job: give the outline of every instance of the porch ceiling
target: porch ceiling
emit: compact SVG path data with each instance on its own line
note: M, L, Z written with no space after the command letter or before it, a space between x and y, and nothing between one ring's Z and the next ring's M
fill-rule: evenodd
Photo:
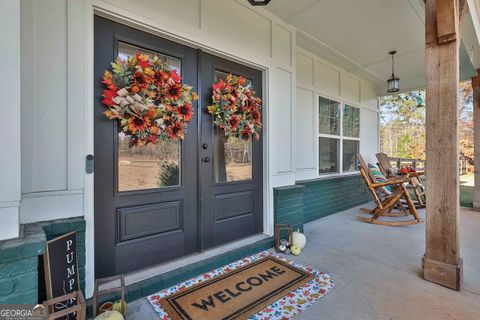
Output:
M395 62L396 66L395 71L401 79L402 91L425 86L425 28L424 23L425 9L423 0L341 0L274 0L265 8L297 28L297 45L316 54L321 57L344 68L377 86L377 94L382 95L386 94L386 79L391 75L391 60L387 52L393 50L398 50ZM461 78L469 79L475 72L466 49L462 45L461 56ZM473 50L470 46L478 47L478 41L473 30L472 19L466 19L466 24L471 24L465 27L469 37L475 37L474 41L469 41L469 52Z

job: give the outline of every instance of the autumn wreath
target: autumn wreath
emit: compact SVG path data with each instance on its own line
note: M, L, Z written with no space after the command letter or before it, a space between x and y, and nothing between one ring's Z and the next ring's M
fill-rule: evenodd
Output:
M212 105L208 106L208 111L213 117L214 124L218 127L224 130L226 136L231 137L237 137L247 141L253 135L258 141L262 127L261 104L261 99L255 96L255 91L253 91L250 85L247 85L247 78L236 76L230 74L226 77L226 81L221 80L213 85L212 96Z
M103 91L103 98L102 103L108 108L103 114L110 119L119 119L121 130L130 137L130 146L145 145L167 139L183 139L187 126L193 115L192 101L199 98L190 86L182 84L182 78L177 74L176 70L172 70L156 56L151 56L144 54L134 54L123 60L119 58L116 62L112 63L112 70L104 72L102 83L108 88Z

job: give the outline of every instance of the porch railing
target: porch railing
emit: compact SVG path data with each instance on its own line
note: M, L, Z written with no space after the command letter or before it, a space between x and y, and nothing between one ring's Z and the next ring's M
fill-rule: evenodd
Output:
M416 171L425 171L426 160L418 159L413 159L393 157L389 157L390 162L392 166L393 167L400 168L404 166L409 166L413 167ZM461 158L460 160L459 158L459 173L460 175L464 175L471 171L471 167L466 160Z
M425 169L425 165L426 161L421 159L413 159L403 158L393 157L389 157L390 162L392 166L393 167L400 168L405 166L409 166L413 167L416 171L424 171Z

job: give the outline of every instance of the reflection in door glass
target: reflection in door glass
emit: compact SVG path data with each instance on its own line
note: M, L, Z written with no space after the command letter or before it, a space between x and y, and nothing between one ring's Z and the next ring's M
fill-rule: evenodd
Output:
M181 142L177 140L159 141L158 144L129 147L129 137L122 132L119 132L117 149L118 155L118 191L127 191L151 189L180 185L181 169ZM176 69L179 74L181 74L181 60L174 57L167 56L119 42L118 45L119 58L123 60L136 53L145 53L151 55L157 55L161 60L169 65L172 70Z
M235 137L226 137L222 130L215 128L214 133L214 142L215 146L214 163L215 180L217 183L239 181L252 179L252 140L245 141ZM228 73L215 70L215 82L226 79ZM247 85L251 86L251 81L247 79Z
M226 182L248 180L252 179L252 147L251 138L247 141L234 137L226 137L223 132L223 131L215 129L215 170L216 182Z
M150 189L172 186L176 186L180 184L180 142L172 140L162 141L156 144L151 144L143 146L139 146L129 147L129 137L120 131L118 139L118 191L126 191Z
M128 57L137 53L142 54L147 54L153 57L155 55L164 63L165 63L169 66L171 70L176 70L178 74L181 74L181 60L177 58L169 56L152 51L127 44L123 42L118 42L118 56L121 60L126 61Z

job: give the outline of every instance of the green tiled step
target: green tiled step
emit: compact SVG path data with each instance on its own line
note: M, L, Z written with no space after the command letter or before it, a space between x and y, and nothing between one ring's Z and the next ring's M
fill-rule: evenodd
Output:
M274 239L270 237L261 240L255 243L249 244L239 248L233 251L229 251L193 264L187 265L179 268L153 277L148 279L131 284L126 286L126 300L129 302L142 298L189 279L246 257L268 249L274 247ZM114 300L119 298L119 295L101 296L101 302ZM88 301L88 314L92 315L92 302L90 298Z

